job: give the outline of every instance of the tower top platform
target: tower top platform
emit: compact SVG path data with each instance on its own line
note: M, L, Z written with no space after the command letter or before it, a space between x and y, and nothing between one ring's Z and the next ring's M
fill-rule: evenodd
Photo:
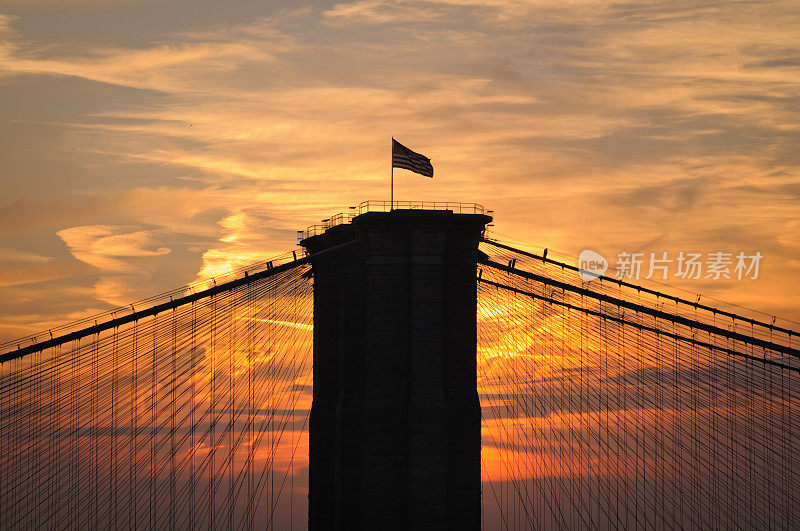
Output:
M492 219L488 216L494 212L486 209L483 205L475 203L445 202L415 201L394 201L393 205L387 201L363 201L359 205L349 207L348 211L342 212L322 220L320 224L311 225L304 231L298 231L298 243L302 242L310 238L324 233L329 229L333 227L352 223L354 219L368 213L391 213L395 215L412 214L419 211L436 211L444 213L484 215L488 218L487 224Z

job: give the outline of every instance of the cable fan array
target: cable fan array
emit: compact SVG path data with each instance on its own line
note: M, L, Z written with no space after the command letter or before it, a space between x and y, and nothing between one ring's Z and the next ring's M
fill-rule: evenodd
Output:
M248 528L289 529L305 527L307 472L304 464L307 451L306 423L311 400L312 284L301 276L310 266L300 265L109 330L4 363L0 369L0 461L3 473L0 477L0 529L76 528Z
M672 297L665 298L608 279L582 283L575 270L555 261L488 242L481 247L488 254L479 267L478 316L478 382L483 414L483 516L485 529L706 528L788 529L800 521L800 439L797 416L800 405L800 377L795 333L753 319L733 318Z
M478 390L482 407L483 526L486 530L619 527L790 528L800 519L800 438L796 418L800 399L800 356L796 332L780 326L609 278L582 283L573 266L486 240L478 271ZM171 292L147 309L93 326L87 320L62 328L62 339L31 336L32 344L1 355L0 388L0 528L305 528L307 519L307 427L312 381L313 301L308 259L289 252L280 266L267 263L221 285L188 292Z

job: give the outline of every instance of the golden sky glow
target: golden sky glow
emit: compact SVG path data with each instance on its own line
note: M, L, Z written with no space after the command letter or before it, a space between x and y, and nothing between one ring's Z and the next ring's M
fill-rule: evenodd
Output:
M397 199L476 201L494 209L496 234L575 255L589 247L612 259L620 251L762 252L765 256L759 281L670 281L681 287L800 321L800 173L798 4L792 0L752 3L452 0L416 1L372 0L302 4L244 1L232 5L206 0L0 0L0 113L2 195L0 201L0 338L8 339L278 254L294 246L295 231L361 200L387 198L390 136L433 158L434 180L396 171Z

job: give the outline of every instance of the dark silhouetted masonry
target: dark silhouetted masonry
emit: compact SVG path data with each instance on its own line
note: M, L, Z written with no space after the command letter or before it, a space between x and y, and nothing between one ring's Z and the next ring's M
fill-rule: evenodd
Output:
M396 210L389 212L370 212L354 217L351 223L328 228L324 233L305 238L301 243L312 255L314 282L314 381L310 428L309 528L313 530L348 529L388 530L393 529L480 529L481 486L480 469L480 408L476 385L476 266L479 240L490 217L482 214L458 214L448 210ZM316 259L313 254L351 240L360 242L344 251L328 253Z

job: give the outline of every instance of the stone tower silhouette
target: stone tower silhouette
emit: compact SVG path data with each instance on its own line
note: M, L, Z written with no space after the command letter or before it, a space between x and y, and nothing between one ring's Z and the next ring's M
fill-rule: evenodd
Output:
M481 214L458 214L448 210L395 210L388 212L368 212L354 218L351 223L330 227L324 233L306 238L300 243L311 253L314 282L314 321L313 402L310 419L309 530L348 529L479 529L481 494L480 463L480 414L476 370L476 267L480 237L491 217ZM355 240L347 249L313 258L320 251Z

